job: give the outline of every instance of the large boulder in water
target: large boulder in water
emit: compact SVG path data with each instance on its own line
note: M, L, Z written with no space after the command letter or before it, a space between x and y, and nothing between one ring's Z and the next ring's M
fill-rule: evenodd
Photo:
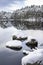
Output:
M12 40L14 41L9 41L6 43L6 47L14 50L18 50L22 49L22 42L17 40Z
M38 44L37 40L33 38L34 39L30 39L30 41L26 42L26 45L30 47L31 49L37 47L38 45Z

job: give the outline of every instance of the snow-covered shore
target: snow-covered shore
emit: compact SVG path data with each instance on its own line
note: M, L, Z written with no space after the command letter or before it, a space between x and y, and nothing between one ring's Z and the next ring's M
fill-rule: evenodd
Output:
M22 65L32 64L37 63L38 64L43 61L43 49L38 49L32 52L28 52L30 53L26 56L22 58Z

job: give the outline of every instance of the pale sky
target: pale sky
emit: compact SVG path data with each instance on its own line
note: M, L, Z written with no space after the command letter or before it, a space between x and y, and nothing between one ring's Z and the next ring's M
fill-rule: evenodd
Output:
M0 0L0 11L3 11L1 10L6 11L13 11L17 9L19 9L26 6L37 5L43 5L43 0Z

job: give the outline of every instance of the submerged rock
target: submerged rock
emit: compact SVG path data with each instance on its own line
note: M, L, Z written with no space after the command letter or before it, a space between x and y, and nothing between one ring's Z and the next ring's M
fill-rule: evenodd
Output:
M9 41L6 43L6 47L14 50L21 50L22 48L22 42L17 40L12 40L14 41Z
M25 44L31 48L31 49L37 47L38 45L38 41L37 43L36 39L32 39Z

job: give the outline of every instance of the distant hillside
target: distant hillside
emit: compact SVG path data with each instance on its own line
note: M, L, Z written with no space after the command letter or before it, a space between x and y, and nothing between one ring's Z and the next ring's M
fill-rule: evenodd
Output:
M43 4L42 6L38 6L32 5L33 6L28 6L24 8L20 9L17 10L12 13L11 12L7 12L1 11L0 14L0 26L4 28L11 26L14 26L19 29L43 29Z
M43 5L41 6L37 6L33 5L29 7L28 6L24 8L20 9L17 10L13 12L12 17L12 18L17 19L25 19L31 17L43 17Z
M15 19L14 20L13 25L19 27L19 29L21 25L21 28L25 28L25 27L29 29L32 28L41 28L39 27L43 26L42 24L43 20L43 4L42 6L38 6L32 5L33 6L28 6L24 8L20 9L17 10L13 12L11 18Z
M0 26L4 28L12 26L11 22L9 20L11 16L12 13L11 12L7 12L1 11L0 14Z

